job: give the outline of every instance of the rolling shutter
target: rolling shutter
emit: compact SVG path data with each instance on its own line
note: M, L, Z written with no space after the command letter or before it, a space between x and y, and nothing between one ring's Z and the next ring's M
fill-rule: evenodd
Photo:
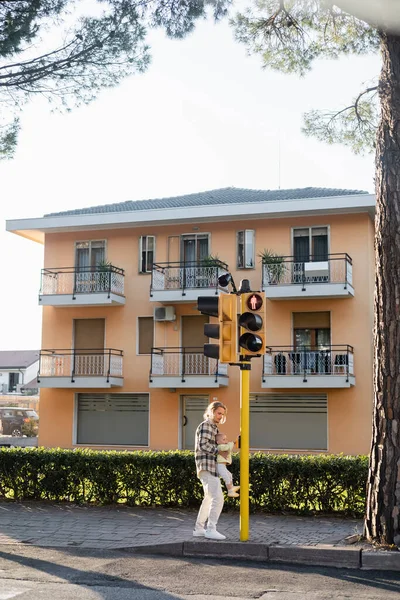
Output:
M78 394L77 424L77 444L111 445L140 445L147 446L149 442L148 437L149 413L149 394Z
M289 450L327 450L327 395L281 394L262 394L250 396L250 448Z

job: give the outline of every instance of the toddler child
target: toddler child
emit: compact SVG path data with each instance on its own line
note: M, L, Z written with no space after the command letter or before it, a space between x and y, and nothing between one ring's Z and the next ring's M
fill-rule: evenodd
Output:
M219 476L223 478L227 488L229 497L237 497L240 495L236 492L240 489L240 486L233 486L232 475L226 466L232 464L232 458L231 454L234 446L234 442L228 442L227 437L224 433L218 433L216 436L216 440L218 452L229 452L226 458L218 453L217 458L217 469Z

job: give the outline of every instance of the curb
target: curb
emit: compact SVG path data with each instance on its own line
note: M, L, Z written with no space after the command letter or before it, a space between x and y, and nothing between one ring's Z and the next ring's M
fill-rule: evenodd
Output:
M159 544L118 548L122 551L134 554L150 554L179 557L191 557L224 558L273 563L285 563L312 566L323 566L341 568L372 570L388 570L400 572L400 552L373 551L356 548L328 546L304 546L274 545L246 542L219 542L209 541L205 542L185 541Z

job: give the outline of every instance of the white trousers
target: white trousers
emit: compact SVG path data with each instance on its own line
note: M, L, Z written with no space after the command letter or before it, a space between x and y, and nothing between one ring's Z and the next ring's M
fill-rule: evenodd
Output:
M217 470L219 475L224 481L227 487L231 485L233 480L231 472L227 469L227 464L223 463L217 463Z
M203 486L204 494L204 498L200 507L196 522L196 529L204 529L207 521L207 530L215 530L217 525L218 520L224 504L224 498L219 477L213 475L207 471L200 471L199 476Z

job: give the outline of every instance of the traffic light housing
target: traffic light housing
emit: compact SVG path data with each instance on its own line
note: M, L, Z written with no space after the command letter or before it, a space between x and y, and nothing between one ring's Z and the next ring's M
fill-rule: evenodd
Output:
M218 324L204 324L204 334L206 337L218 340L218 344L204 344L204 355L211 358L218 359L220 363L225 364L233 363L237 361L237 333L238 329L237 312L237 296L234 294L222 294L218 296L203 296L198 298L197 308L203 314L211 316L218 317Z
M239 317L240 334L239 341L239 351L242 356L259 356L265 354L266 348L265 330L266 320L266 310L265 293L261 292L252 292L248 293L242 293L240 297L241 303L241 313Z

